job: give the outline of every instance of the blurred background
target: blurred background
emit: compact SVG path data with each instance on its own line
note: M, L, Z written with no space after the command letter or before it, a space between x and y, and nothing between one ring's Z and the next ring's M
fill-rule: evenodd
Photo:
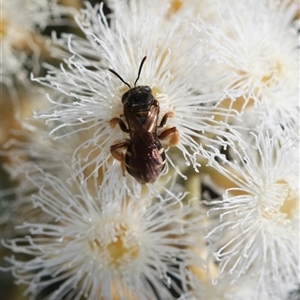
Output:
M19 183L8 176L4 166L12 161L4 153L9 144L11 138L23 141L27 139L18 132L22 127L21 120L27 120L32 117L32 112L40 106L41 97L44 97L42 92L35 100L34 97L40 85L29 80L32 73L36 77L45 76L45 70L42 64L47 63L57 67L62 61L52 58L48 49L53 31L58 37L63 33L73 33L82 37L84 36L73 20L71 15L83 7L85 2L89 2L94 5L103 1L91 0L87 1L75 0L59 0L55 1L41 0L2 0L1 5L0 25L1 61L1 85L0 122L1 126L0 135L0 194L1 201L0 206L2 212L4 202L8 204L14 200L13 188ZM23 295L26 286L19 284L15 284L10 272L0 272L0 300L17 300L30 298ZM3 258L11 255L8 250L1 245L0 249L1 253L1 266L5 268L9 265ZM10 229L3 225L5 220L1 219L1 238L5 237L5 232ZM47 5L52 2L60 7L62 14L56 11L57 6L49 9ZM33 21L40 14L40 18L35 25ZM47 293L47 289L40 298L44 298ZM109 10L105 5L105 12L109 14Z

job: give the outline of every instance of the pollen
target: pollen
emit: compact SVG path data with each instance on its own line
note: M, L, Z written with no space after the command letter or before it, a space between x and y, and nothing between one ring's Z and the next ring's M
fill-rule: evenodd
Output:
M108 257L108 264L110 267L117 268L126 265L134 260L138 257L140 250L139 246L137 242L130 243L130 246L127 241L128 229L125 225L121 225L116 231L116 233L112 242L105 244L97 238L90 242L90 246L94 253L105 253L105 257Z
M279 59L272 61L272 66L270 66L269 71L269 72L264 75L261 80L263 84L264 84L269 87L271 87L277 84L280 80L280 78L284 78L286 74L285 75L284 69L285 71L284 64L280 59Z
M280 180L276 183L284 185L287 187L288 191L283 203L280 208L280 212L286 215L288 219L292 219L292 217L294 213L297 209L297 203L299 203L299 198L298 198L296 193L293 193L287 182L284 180Z
M297 196L293 193L286 180L282 179L276 182L271 186L269 191L262 198L262 206L261 204L262 212L262 216L267 219L271 219L280 214L284 215L287 220L292 218L293 215L297 208L298 201Z
M161 90L159 87L154 86L153 88L152 86L152 93L154 96L155 97L156 97L163 92Z
M171 3L168 13L170 15L174 14L178 12L182 6L182 1L178 0L172 0Z
M121 87L120 90L119 90L122 95L128 91L129 91L129 88L128 87L124 85L124 86Z
M0 21L0 39L1 39L6 35L8 27L8 24L5 18L1 18Z

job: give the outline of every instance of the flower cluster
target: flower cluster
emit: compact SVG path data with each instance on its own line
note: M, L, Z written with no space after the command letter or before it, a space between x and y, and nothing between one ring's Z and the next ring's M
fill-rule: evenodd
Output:
M40 68L39 63L39 57L47 55L47 49L45 45L45 37L40 34L47 26L67 23L63 16L72 15L74 10L64 6L58 5L55 0L14 0L7 1L1 4L1 15L0 19L1 25L1 30L0 35L2 55L1 62L1 83L5 85L10 89L13 89L15 82L20 82L27 83L28 79L29 69L37 73Z
M297 78L297 62L299 54L297 31L298 11L294 1L256 0L199 1L195 0L110 0L98 3L86 2L74 16L74 25L58 29L38 44L33 35L50 25L61 24L65 15L75 13L66 1L15 1L4 5L5 14L1 17L3 48L7 53L7 60L2 62L2 83L16 91L8 96L18 114L10 117L9 124L19 124L1 140L1 155L4 159L3 170L9 175L11 188L4 188L2 203L3 248L7 254L1 269L12 274L16 283L23 286L23 295L29 299L74 299L109 300L113 299L248 300L286 300L299 297L299 84ZM43 65L35 59L33 64L44 71L24 69L24 61L29 56L15 55L20 49L12 38L25 41L35 56L46 48L55 60L45 59ZM21 89L12 78L23 78L29 83ZM25 11L12 25L11 16L21 10Z

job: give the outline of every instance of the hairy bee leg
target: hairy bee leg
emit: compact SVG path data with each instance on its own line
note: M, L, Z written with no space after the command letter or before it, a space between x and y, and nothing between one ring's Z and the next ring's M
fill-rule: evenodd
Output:
M170 112L172 111L165 113L165 114L162 119L159 126L157 127L160 128L161 128L165 126L168 118L172 117L174 116L174 112Z
M121 166L123 174L124 177L125 175L126 168L125 163L125 156L124 151L127 150L129 143L127 140L123 142L121 142L119 143L111 146L110 149L112 156L117 160L121 162Z
M177 127L173 127L165 130L157 137L162 140L168 139L168 142L169 146L176 146L178 144L179 140L179 134L176 128Z
M168 142L169 146L175 146L178 144L179 140L179 134L175 126L171 128L169 128L163 131L162 131L160 135L158 135L158 138L162 140L168 139ZM170 111L170 112L165 113L162 119L161 120L160 125L156 127L158 128L162 128L166 125L168 118L172 117L174 116L174 112Z
M124 132L129 133L129 129L126 126L122 119L115 117L116 118L112 118L110 121L110 127L113 128L115 127L118 122L120 129Z

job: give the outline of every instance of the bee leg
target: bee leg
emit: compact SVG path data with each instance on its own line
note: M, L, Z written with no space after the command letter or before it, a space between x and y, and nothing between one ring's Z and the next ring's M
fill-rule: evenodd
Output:
M177 127L171 127L173 128L169 128L161 132L160 136L159 134L158 137L159 139L163 140L167 139L168 141L169 146L176 146L178 144L179 140L179 134L176 128Z
M175 146L178 144L179 140L179 135L177 130L176 127L171 127L173 128L164 129L166 130L162 131L160 135L158 135L158 138L162 140L168 139L169 146ZM174 112L171 111L166 113L165 114L162 119L159 126L156 127L159 129L163 128L166 124L167 123L167 119L174 116Z
M174 113L170 111L171 112L167 112L163 117L161 121L159 126L158 127L158 128L162 128L166 125L167 119L174 116Z
M126 140L126 141L121 142L117 144L111 146L110 149L112 156L117 160L121 162L121 169L122 167L123 176L125 176L126 167L125 166L125 153L123 153L127 150L129 143L130 142Z
M120 118L115 117L116 118L112 118L110 121L110 127L113 128L115 127L118 122L120 129L124 132L129 133L129 129L126 126L122 119Z

